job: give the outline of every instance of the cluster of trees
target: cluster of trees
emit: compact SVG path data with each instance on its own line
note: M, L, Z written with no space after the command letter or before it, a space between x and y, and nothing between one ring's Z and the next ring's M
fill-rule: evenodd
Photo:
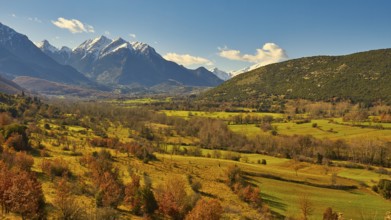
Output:
M230 117L228 120L228 124L253 124L272 123L274 119L273 116L270 115L260 116L248 114L241 114Z
M72 115L92 114L89 118L100 118L96 121L104 121L108 118L115 123L119 123L128 128L137 132L132 138L138 139L138 144L135 144L132 151L143 152L153 152L153 146L159 148L165 143L165 139L170 136L189 137L195 137L195 144L203 148L229 150L243 152L252 152L263 153L277 156L317 162L319 154L321 155L324 161L331 160L347 160L359 163L378 165L387 167L391 167L391 161L387 159L391 153L389 143L381 141L360 139L353 143L349 143L343 140L338 140L334 141L325 139L324 140L316 139L308 135L303 136L299 135L291 137L286 137L281 135L273 136L260 135L252 139L246 138L245 136L232 132L228 127L227 122L219 119L212 119L193 116L188 120L177 117L169 117L164 114L144 109L133 108L129 109L105 108L100 107L93 103L75 104L80 109L76 110L70 107L67 110L73 109ZM346 103L332 105L323 103L313 104L303 101L303 107L295 107L299 113L311 110L315 114L329 112L336 112L333 114L348 114L342 110L350 104ZM271 124L274 118L268 116L262 117L248 117L239 115L231 120L231 123L246 123L257 122L261 123L262 129L278 132ZM92 142L92 144L110 147L116 140L100 139ZM371 113L376 114L383 114L388 112L388 108L383 107L373 108ZM152 123L168 125L158 129L153 129L148 125ZM349 107L351 112L358 112L362 107L357 105ZM124 149L132 149L129 144ZM105 114L107 114L107 118L103 119ZM115 110L120 113L114 114ZM142 154L136 153L137 156ZM83 121L82 117L79 121Z
M6 112L1 112L0 115L0 146L3 145L7 146L16 150L28 150L30 149L29 145L29 141L27 133L26 134L27 127L20 124L16 122L16 120L12 117L10 113Z
M95 189L94 188L96 203L97 207L108 207L115 208L119 205L123 198L122 195L123 195L124 187L122 182L120 178L118 169L114 168L112 164L112 158L111 153L105 150L102 150L92 155L86 155L79 159L80 164L89 168L91 180L93 181Z
M317 139L309 135L295 135L290 137L280 136L257 136L254 140L254 146L253 151L289 158L295 158L299 160L304 160L308 162L324 163L328 163L329 160L344 160L362 164L377 165L385 167L391 167L391 160L389 159L391 154L391 143L368 138L362 138L348 142L342 139L334 140L322 139ZM322 161L319 161L319 156L322 156Z
M42 219L45 215L45 209L44 211L45 201L41 184L31 170L34 161L32 157L23 152L16 152L11 149L5 148L1 154L0 167L0 204L2 213L7 213L12 212L20 215L24 219Z
M217 199L208 199L200 198L200 196L197 192L199 188L197 186L196 188L192 187L193 191L192 193L187 193L186 189L187 185L186 181L182 178L178 176L171 176L163 183L157 186L156 191L156 198L158 202L158 209L161 214L166 217L170 217L172 219L184 219L188 220L203 219L208 219L215 220L220 219L223 212L222 207L220 203Z
M167 178L165 182L159 185L153 191L151 181L147 175L144 175L143 184L141 182L141 177L129 169L131 180L127 185L122 183L118 169L115 168L112 163L113 159L109 151L103 150L99 152L80 158L80 163L84 166L88 167L90 172L89 176L93 182L95 194L96 206L114 208L121 204L125 205L135 215L152 218L160 216L170 217L172 219L196 219L200 217L205 217L205 219L219 219L223 211L221 206L218 200L208 200L200 199L198 192L200 188L199 182L192 182L190 185L193 190L192 193L187 193L186 189L188 185L182 177L174 176ZM57 193L66 199L67 190L63 190ZM65 210L68 206L63 205Z
M261 214L267 219L271 219L272 215L270 210L267 205L262 203L262 199L260 193L259 187L252 186L245 180L244 175L240 168L236 166L229 166L226 173L227 177L227 184L231 189L234 193L238 195L240 199L248 203L255 208L258 209Z

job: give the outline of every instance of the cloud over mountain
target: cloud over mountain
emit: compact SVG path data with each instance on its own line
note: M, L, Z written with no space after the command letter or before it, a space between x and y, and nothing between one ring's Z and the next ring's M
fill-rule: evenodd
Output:
M282 61L288 58L288 57L284 49L278 46L277 44L273 43L265 43L262 48L256 49L256 53L254 55L250 54L242 54L241 51L237 50L228 49L227 47L223 48L219 48L219 52L218 54L219 56L227 59L247 62L259 64L262 66L265 65Z
M185 66L198 65L205 65L210 66L214 64L209 60L205 58L201 57L194 56L187 54L168 53L167 54L163 56L166 60L172 61Z
M60 28L69 30L72 33L80 33L84 32L89 33L94 33L94 29L93 26L86 24L84 24L80 21L76 19L67 19L60 17L55 21L52 21L52 23L56 26Z

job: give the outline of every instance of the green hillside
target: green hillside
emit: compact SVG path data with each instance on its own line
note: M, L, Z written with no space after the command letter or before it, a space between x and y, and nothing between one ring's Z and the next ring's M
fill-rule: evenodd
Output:
M381 100L391 104L391 49L382 49L342 56L323 56L309 57L291 60L262 67L240 75L201 95L201 99L211 101L239 101L260 100L266 96L274 95L283 96L289 99L303 98L316 101L321 100L341 99L356 102L361 102L370 103Z

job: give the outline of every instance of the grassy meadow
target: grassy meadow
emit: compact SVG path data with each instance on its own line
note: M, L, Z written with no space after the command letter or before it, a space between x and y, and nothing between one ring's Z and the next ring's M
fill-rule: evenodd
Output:
M169 130L173 125L166 121L146 121L140 129L133 130L124 123L114 122L95 116L94 123L87 124L93 116L82 116L78 121L66 121L55 118L45 118L38 121L37 126L41 132L32 132L30 136L31 143L40 142L40 147L33 150L34 163L32 170L41 182L46 204L45 209L49 219L56 219L60 214L56 201L58 183L57 178L51 179L41 165L50 159L59 163L66 163L71 174L69 180L72 184L72 191L78 206L91 216L95 215L97 208L94 181L91 177L92 170L80 162L85 158L103 150L110 152L111 156L110 160L121 182L125 185L132 182L132 173L150 178L154 194L166 180L175 177L186 181L186 191L189 195L195 193L189 180L190 178L201 183L199 194L202 198L219 200L223 210L222 219L263 219L260 211L249 203L242 200L227 184L227 170L234 165L240 168L247 183L260 189L263 204L271 210L275 219L283 219L287 217L294 219L301 219L299 201L303 194L307 196L313 209L309 219L321 219L326 208L330 207L335 211L342 213L345 219L383 219L387 211L391 211L391 201L374 192L371 188L382 179L391 179L390 168L381 168L389 174L381 174L377 166L364 166L352 168L343 165L348 161L331 161L330 165L324 165L287 158L281 156L277 157L264 154L236 152L227 150L201 148L201 137L186 135L178 130ZM271 116L279 119L271 125L277 129L277 135L289 136L298 135L311 135L318 139L341 139L352 140L362 137L368 137L391 141L391 130L352 126L336 119L314 119L307 123L298 124L293 121L287 121L285 114L265 113L242 113L191 111L171 111L162 111L168 116L180 117L187 123L191 117L204 117L224 120L220 123L236 134L241 134L252 139L259 135L264 136L272 135L270 131L263 131L260 126L253 124L235 124L229 123L232 117L249 115L258 117ZM133 154L118 148L96 147L91 144L93 139L108 139L127 144L138 142L154 146L156 159L144 161ZM142 219L142 217L134 215L128 205L122 203L115 209L119 219ZM157 136L147 143L147 135L141 141L140 138L146 130ZM14 219L14 214L0 216L6 219ZM141 184L146 184L142 177ZM70 113L67 117L74 117ZM389 125L384 123L384 128ZM104 132L105 138L101 137Z
M279 216L294 216L299 217L300 210L297 204L302 193L308 195L314 207L314 212L310 219L320 219L325 208L330 207L337 211L342 212L346 219L382 219L384 215L391 207L391 202L384 199L370 190L370 186L374 184L381 178L391 179L390 176L377 174L373 170L359 169L353 169L341 167L329 167L301 162L300 163L287 159L258 154L241 154L241 161L234 161L212 157L216 150L202 149L202 157L156 153L158 160L145 164L135 158L129 157L125 154L114 150L109 150L115 159L114 165L120 170L121 177L124 183L131 181L127 170L131 169L140 174L147 173L153 181L153 187L155 187L171 176L175 175L185 179L190 175L202 183L201 196L211 198L217 198L222 204L224 211L223 219L236 219L244 216L250 219L260 219L259 214L246 203L240 200L229 188L225 183L225 172L229 166L235 165L241 168L247 175L248 181L260 188L263 201L267 204L274 213ZM49 140L43 143L47 148L47 153L53 158L61 158L69 163L72 173L85 181L85 185L78 185L77 191L82 191L89 183L87 178L83 178L88 171L78 163L80 155L90 154L101 149L87 146L76 150L79 154L73 155L71 151L64 151L61 146L53 146ZM94 135L87 130L85 135L80 133L85 128L74 126L66 126L62 133L67 133L71 140L81 140ZM43 183L43 188L48 204L53 201L55 194L55 184L49 180L42 174L40 179ZM115 136L125 141L129 141L127 129L120 127L109 127L108 136ZM336 174L336 185L354 186L358 189L346 190L330 189L321 185L330 185L332 173ZM256 132L257 127L250 125L232 125L234 131L247 133ZM80 194L78 198L83 205L93 208L94 198ZM137 219L138 217L131 215L125 206L119 207L122 218L128 218ZM35 157L34 171L42 173L40 166L43 158ZM217 150L222 158L230 151ZM265 159L268 164L262 165L257 162ZM167 145L168 152L172 151L174 145ZM59 127L51 123L52 131ZM180 146L181 149L185 148L189 149L193 146ZM296 171L295 166L300 166ZM244 128L248 130L238 130ZM320 119L319 124L323 123Z

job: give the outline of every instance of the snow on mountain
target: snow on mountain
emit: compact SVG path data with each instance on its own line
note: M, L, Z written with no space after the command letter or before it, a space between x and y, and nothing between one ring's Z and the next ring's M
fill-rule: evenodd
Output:
M132 46L129 42L127 42L121 38L117 38L119 39L113 40L111 44L107 45L100 53L99 57L103 57L109 54L114 53L121 49L128 49L132 51L134 50Z
M225 81L231 78L232 76L231 74L224 71L218 69L218 68L214 68L209 70L211 72L219 78Z
M43 40L43 41L35 43L34 44L43 51L49 51L53 53L55 53L59 51L59 49L50 44L47 40Z
M150 46L147 44L140 42L132 42L131 44L134 49L140 52L145 53L149 48L150 50Z
M154 48L147 44L140 42L132 42L131 44L134 49L136 52L137 53L148 56L152 55L156 56L161 57L155 50Z
M140 42L134 42L130 43L121 38L118 38L114 40L108 38L103 35L94 39L90 39L85 41L77 47L73 49L66 47L62 47L61 50L51 45L47 40L37 43L36 44L43 52L53 54L52 57L60 54L64 57L69 59L72 54L81 59L87 59L95 61L102 58L106 56L114 53L122 49L126 49L134 53L135 53L147 56L152 55L156 55L160 56L152 47L147 44ZM67 64L69 60L62 60L61 64Z
M92 54L96 60L99 56L99 55L104 48L113 42L114 41L110 39L102 35L103 36L101 36L97 38L88 40L84 42L76 48L74 49L73 50L74 53L79 53L84 54L83 57L85 57L88 55Z
M185 85L198 86L214 86L219 84L223 81L207 70L200 68L196 70L191 70L172 62L167 61L149 45L141 42L128 42L121 38L113 40L103 36L97 38L84 41L82 44L72 50L69 56L65 56L59 52L53 53L46 50L45 53L61 64L72 66L82 73L88 78L99 83L111 86L116 84L123 85L131 85L135 83L141 85L152 86L167 82L167 80L173 79Z
M231 77L234 77L242 73L251 71L260 67L264 65L261 64L254 64L254 65L241 69L235 71L231 71L230 73Z

